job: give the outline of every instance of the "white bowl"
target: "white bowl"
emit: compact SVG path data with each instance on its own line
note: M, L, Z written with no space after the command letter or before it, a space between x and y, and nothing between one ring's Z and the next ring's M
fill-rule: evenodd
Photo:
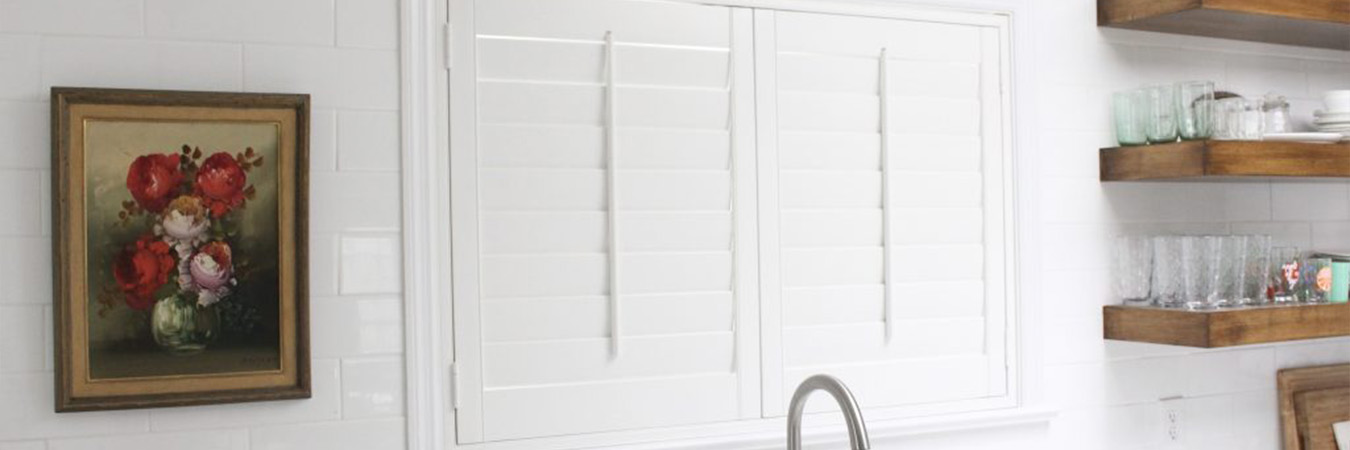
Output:
M1350 90L1336 90L1332 91L1328 91L1323 94L1323 101L1326 111L1330 113L1350 113Z

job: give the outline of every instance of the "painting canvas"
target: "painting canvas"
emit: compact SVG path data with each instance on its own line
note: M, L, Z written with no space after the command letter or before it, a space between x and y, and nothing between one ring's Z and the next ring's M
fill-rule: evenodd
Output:
M58 385L58 411L181 405L307 397L309 393L304 257L305 177L308 98L302 95L165 92L57 88L53 90L56 213Z

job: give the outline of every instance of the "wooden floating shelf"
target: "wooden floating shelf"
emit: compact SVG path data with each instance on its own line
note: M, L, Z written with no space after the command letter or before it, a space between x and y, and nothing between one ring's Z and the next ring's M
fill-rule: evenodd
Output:
M1296 177L1337 178L1350 177L1350 144L1341 143L1335 144L1263 141L1228 141L1208 140L1141 146L1104 148L1099 151L1100 181L1190 180L1211 180L1264 178L1271 179Z
M1098 0L1097 6L1099 26L1290 45L1350 50L1350 3L1345 0Z
M1350 336L1350 303L1309 305L1273 306L1207 311L1121 306L1103 307L1105 339L1195 347L1210 348L1342 336Z

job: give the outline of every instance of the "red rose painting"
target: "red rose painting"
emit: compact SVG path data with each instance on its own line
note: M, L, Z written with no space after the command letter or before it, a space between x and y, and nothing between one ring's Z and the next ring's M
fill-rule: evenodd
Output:
M308 96L301 94L256 94L52 88L54 164L51 170L52 238L56 270L54 288L56 411L61 412L309 397L307 240Z
M132 200L122 202L116 217L120 226L135 237L121 243L109 262L115 290L100 300L103 316L123 304L131 310L149 313L151 338L163 349L175 354L193 354L201 352L216 337L220 319L217 309L227 309L234 326L249 330L251 319L230 301L239 290L240 283L248 283L250 271L239 268L235 251L243 233L247 204L257 191L249 182L248 172L264 167L262 155L249 146L238 152L219 150L206 155L198 146L182 145L179 151L171 153L147 153L135 156L125 170L126 192Z
M213 217L219 217L243 203L245 199L245 186L247 178L246 172L236 160L236 157L224 152L212 154L198 169L195 182L195 192L200 195L210 211ZM252 152L251 147L248 152Z
M137 203L148 212L158 213L166 206L180 188L183 177L180 171L180 157L175 154L152 154L137 157L127 172L126 186Z
M128 244L117 256L114 261L113 273L120 289L124 292L127 305L133 309L144 310L152 306L155 300L152 296L154 292L167 283L170 273L176 269L174 259L170 254L170 246L164 242L147 235L133 243Z

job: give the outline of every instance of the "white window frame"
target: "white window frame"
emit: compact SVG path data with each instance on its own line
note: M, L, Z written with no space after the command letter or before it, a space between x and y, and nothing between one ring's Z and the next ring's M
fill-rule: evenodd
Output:
M454 118L473 116L473 102L450 102L451 83L474 83L474 77L452 77L454 62L473 59L473 39L451 39L472 34L472 0L400 0L403 251L405 321L405 386L407 442L408 449L562 449L624 445L628 448L688 448L731 449L782 448L784 424L780 418L463 445L456 444L452 373L454 341L450 271L450 184L451 146L473 145L472 133L449 133ZM1000 408L946 415L938 409L923 417L869 410L868 419L874 442L910 435L1044 423L1056 413L1040 405L1041 347L1026 344L1039 341L1040 308L1038 304L1039 238L1027 224L1040 217L1034 182L1038 165L1033 151L1034 97L1030 58L1012 56L1030 54L1030 0L917 0L909 2L836 0L665 0L702 4L970 24L968 12L988 13L992 26L998 27L1004 43L1003 58L1013 63L1004 78L1005 144L1014 148L1007 164L1016 175L1011 178L1012 221L1016 226L1010 284L1013 294L1008 308L1008 391ZM807 444L843 442L842 421L831 416L811 420L822 425L807 429Z

